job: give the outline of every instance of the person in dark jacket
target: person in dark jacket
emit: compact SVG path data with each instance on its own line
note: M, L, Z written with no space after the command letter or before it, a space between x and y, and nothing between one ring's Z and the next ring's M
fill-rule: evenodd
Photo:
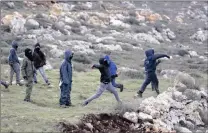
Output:
M28 48L26 48L25 51L25 59L24 57L23 62L21 68L22 76L26 82L26 95L24 101L29 102L32 100L30 98L31 96L33 85L33 79L35 70L33 62L33 57L32 50Z
M73 53L69 50L66 50L64 56L65 59L64 60L62 64L61 63L60 72L60 84L59 84L61 92L59 103L60 103L60 107L64 107L64 108L66 107L73 106L71 102L71 97L70 97L72 85L72 66L71 61L73 57Z
M4 81L0 80L0 85L3 85L6 89L10 86Z
M123 88L123 84L117 84L115 80L116 78L117 77L118 77L117 71L117 67L115 63L110 59L109 55L106 55L104 58L108 61L109 65L109 69L111 78L112 85L116 88L120 88L120 92L122 92L124 87Z
M16 52L18 48L18 43L15 41L13 41L12 44L12 49L11 47L8 59L10 67L10 85L12 85L13 79L14 72L16 75L16 84L21 86L23 85L20 81L20 62L16 53Z
M33 57L35 69L39 71L46 84L50 85L50 84L44 70L43 66L46 65L46 58L44 54L41 50L40 48L40 44L38 42L35 46L34 53L33 52ZM34 77L34 82L37 83L37 78L36 76L37 72Z
M90 102L95 99L101 96L102 94L106 89L112 93L113 93L117 101L117 102L121 102L121 101L119 97L117 92L113 86L111 82L111 78L109 70L109 66L108 61L104 58L100 58L99 61L99 65L94 65L93 64L92 69L97 69L99 70L101 74L100 81L101 82L100 86L97 91L96 94L84 101L83 106L85 106Z
M145 50L146 58L144 62L145 71L146 75L146 78L141 88L140 89L137 93L141 98L142 96L142 94L145 90L147 86L148 85L152 82L154 84L152 84L155 89L158 95L159 93L159 88L158 90L159 82L160 81L158 81L156 73L155 74L157 63L157 59L166 57L169 58L171 58L167 55L163 54L154 54L154 50L152 49L150 49L146 51Z

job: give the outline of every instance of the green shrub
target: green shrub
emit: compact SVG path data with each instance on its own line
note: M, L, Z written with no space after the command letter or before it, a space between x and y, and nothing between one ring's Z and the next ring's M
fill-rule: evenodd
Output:
M91 64L91 60L90 60L88 56L87 58L87 55L79 53L75 53L73 57L73 60L76 62L86 64Z

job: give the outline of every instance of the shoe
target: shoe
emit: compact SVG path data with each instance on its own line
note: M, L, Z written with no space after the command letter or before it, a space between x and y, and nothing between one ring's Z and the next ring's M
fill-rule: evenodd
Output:
M156 92L159 96L160 93L158 89L156 89Z
M24 101L28 102L32 102L31 101L30 99L24 99Z
M88 102L85 102L81 105L84 106L88 105Z
M10 84L5 84L5 88L8 89L9 85Z
M136 95L142 98L142 92L140 91L136 93L139 95Z
M23 84L19 82L20 83L16 83L16 85L23 86Z
M120 92L123 92L124 87L122 83L120 90Z

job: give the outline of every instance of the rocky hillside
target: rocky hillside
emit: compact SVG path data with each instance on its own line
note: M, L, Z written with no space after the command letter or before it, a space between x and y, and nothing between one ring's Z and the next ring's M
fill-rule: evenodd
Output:
M58 2L30 2L26 1L22 2L1 2L2 11L1 16L1 40L0 44L5 58L2 59L6 62L10 42L15 39L20 42L20 48L19 52L21 59L23 56L22 52L25 47L31 47L38 42L43 46L44 50L47 55L49 60L48 64L50 69L59 66L58 59L62 58L63 52L66 48L72 49L76 55L74 60L76 66L83 66L83 64L89 64L93 61L97 61L97 57L105 51L113 51L113 57L117 64L123 67L127 67L138 70L142 68L144 54L144 50L148 48L155 48L156 52L163 52L172 56L172 61L164 64L165 69L179 69L190 73L207 72L207 36L208 32L207 23L208 9L207 2L130 2L128 1L120 2ZM77 71L84 71L81 67Z

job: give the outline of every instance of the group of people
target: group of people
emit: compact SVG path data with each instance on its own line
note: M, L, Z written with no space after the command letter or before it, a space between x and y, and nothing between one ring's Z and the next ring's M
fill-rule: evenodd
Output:
M42 76L46 84L50 85L50 84L45 74L43 66L46 65L46 57L40 49L40 45L38 42L35 46L34 51L28 48L25 49L25 56L21 68L22 76L26 82L25 87L26 85L26 95L24 101L31 102L30 95L31 97L32 88L34 83L38 83L36 76L38 70ZM110 57L110 53L99 59L99 64L94 64L91 69L98 69L101 75L100 78L100 85L94 95L84 101L82 105L85 106L89 104L93 100L101 96L104 91L107 90L111 92L115 96L116 100L120 103L121 101L117 92L115 88L119 88L121 93L124 88L124 84L116 84L116 77L118 77L117 68L116 64L112 61ZM70 94L71 96L72 82L72 60L74 53L67 49L64 54L64 60L60 67L60 80L59 84L60 90L60 98L59 102L60 106L64 108L72 106L71 99ZM140 89L137 93L137 96L141 97L147 86L151 83L153 89L159 94L159 82L156 73L156 68L160 61L161 60L157 60L165 57L170 58L167 54L154 54L154 49L150 49L145 51L146 57L144 63L146 78ZM16 73L16 84L21 86L23 85L20 81L20 63L16 53L18 46L17 42L13 40L12 45L12 49L10 50L9 61L10 69L11 67L10 74L10 85L12 85L12 81L14 73ZM5 82L1 81L1 84L8 88Z

